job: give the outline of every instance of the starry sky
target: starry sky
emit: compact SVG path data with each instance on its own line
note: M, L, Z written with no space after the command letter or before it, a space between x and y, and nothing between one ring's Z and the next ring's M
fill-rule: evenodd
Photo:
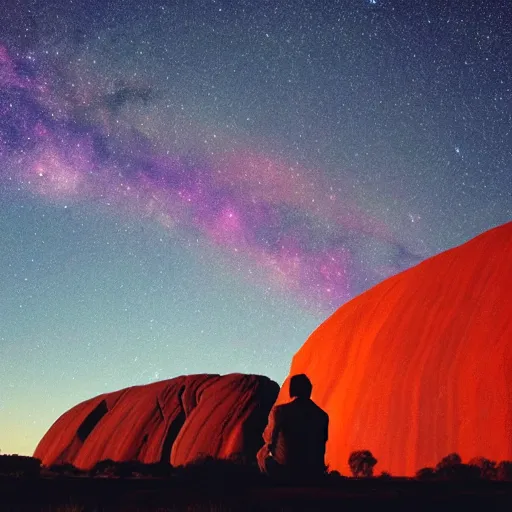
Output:
M504 0L454 2L379 0L310 1L134 0L3 0L0 33L0 299L0 452L31 454L42 435L63 411L92 395L188 373L260 372L282 383L293 354L320 323L346 301L389 276L512 218L512 2Z

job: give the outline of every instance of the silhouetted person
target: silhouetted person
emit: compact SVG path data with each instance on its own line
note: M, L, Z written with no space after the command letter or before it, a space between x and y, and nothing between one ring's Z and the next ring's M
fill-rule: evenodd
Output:
M260 470L279 479L298 481L310 481L322 476L325 472L325 447L328 437L328 415L310 399L312 389L312 385L308 377L303 374L291 376L289 388L290 396L293 400L288 403L274 406L270 413L268 423L263 434L263 438L265 443L258 453L257 457Z

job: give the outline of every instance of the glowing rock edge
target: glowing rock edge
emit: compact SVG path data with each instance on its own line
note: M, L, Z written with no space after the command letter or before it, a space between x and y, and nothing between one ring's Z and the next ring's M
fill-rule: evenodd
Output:
M263 376L235 374L221 376L202 374L179 377L101 395L79 404L63 414L52 426L42 439L35 450L34 457L41 459L43 465L70 463L81 469L90 469L96 462L106 459L117 461L137 460L144 463L165 461L177 466L189 463L206 456L222 459L241 454L252 459L262 444L261 434L267 422L267 417L279 391L278 384Z
M480 455L499 461L512 459L512 221L482 234L464 244L426 260L416 266L386 280L342 306L313 332L293 358L289 375L307 373L313 384L313 400L329 414L330 420L326 459L330 469L349 475L347 462L350 452L359 449L370 449L379 461L377 468L395 475L412 475L420 468L434 465L444 456L452 452L458 452L464 461ZM288 378L281 390L277 403L288 401Z

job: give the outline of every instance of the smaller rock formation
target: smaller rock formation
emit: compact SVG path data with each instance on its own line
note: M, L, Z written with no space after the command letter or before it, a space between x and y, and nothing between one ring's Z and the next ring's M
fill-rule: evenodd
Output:
M262 434L271 408L279 392L279 385L267 377L255 375L234 374L224 375L199 374L179 377L146 385L137 386L101 395L81 403L64 413L52 426L39 443L33 456L39 458L44 466L69 463L80 469L90 469L99 461L107 459L118 461L136 460L143 463L168 462L175 466L184 465L204 457L224 459L240 455L255 461L256 453L262 444Z

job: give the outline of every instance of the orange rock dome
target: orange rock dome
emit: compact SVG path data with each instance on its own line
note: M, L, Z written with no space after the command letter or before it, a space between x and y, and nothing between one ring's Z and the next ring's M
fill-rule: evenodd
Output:
M416 266L384 281L344 305L315 330L293 358L290 374L307 373L313 384L313 398L330 416L329 438L325 459L331 468L348 475L347 463L350 452L359 449L370 449L379 461L377 468L395 475L412 475L421 467L435 465L443 456L457 451L464 460L481 455L495 460L512 459L512 222L486 232L462 245L428 259ZM283 385L277 403L288 400L288 385Z

